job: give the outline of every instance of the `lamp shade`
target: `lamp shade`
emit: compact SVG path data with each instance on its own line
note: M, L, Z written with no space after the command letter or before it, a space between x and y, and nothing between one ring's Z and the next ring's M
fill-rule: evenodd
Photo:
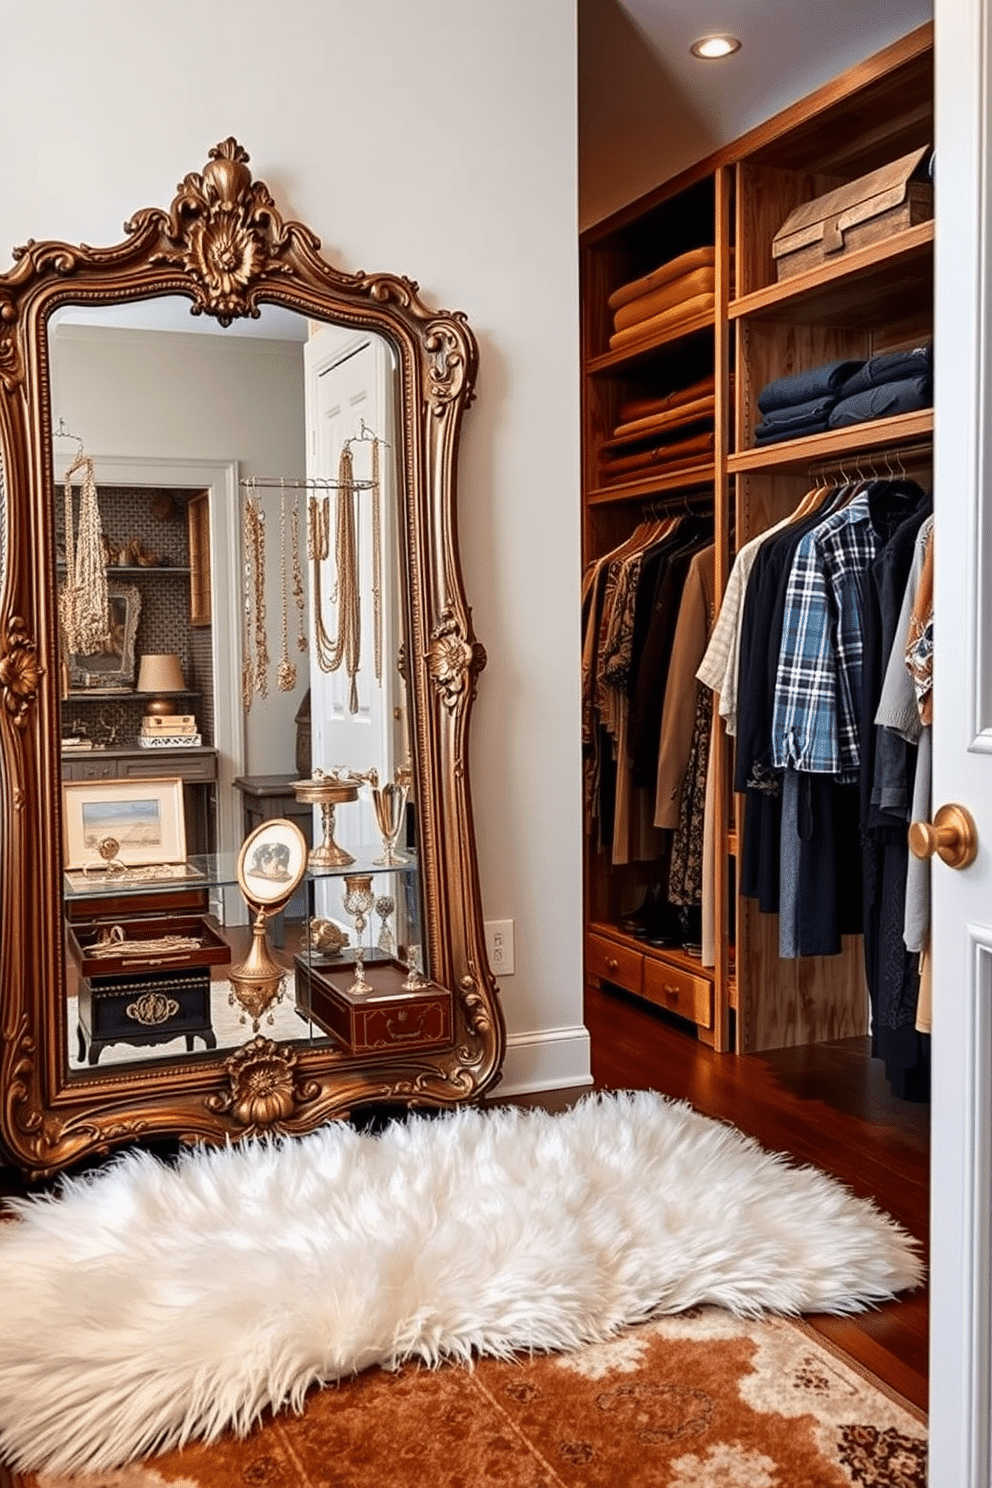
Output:
M146 654L141 657L137 686L139 692L158 695L184 691L185 683L179 657L175 654ZM167 703L162 711L171 711L171 704ZM155 705L150 703L148 711L155 711Z

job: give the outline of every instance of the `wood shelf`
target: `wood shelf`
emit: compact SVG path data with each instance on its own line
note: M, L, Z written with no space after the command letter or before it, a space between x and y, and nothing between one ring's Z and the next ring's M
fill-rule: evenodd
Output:
M708 332L712 335L715 325L715 312L711 311L690 318L658 335L635 345L592 356L587 362L587 371L592 375L616 374L630 368L635 368L661 351L670 348L687 339Z
M693 467L685 467L658 475L595 489L587 494L588 505L597 507L638 500L648 500L652 497L700 488L712 488L715 475L715 465L711 462L704 465Z
M933 409L929 408L857 425L741 451L728 457L727 466L729 474L773 473L796 473L818 463L849 456L854 467L859 453L869 459L873 451L893 450L932 439L934 422Z
M870 247L839 256L815 269L768 286L730 302L727 313L730 320L745 318L793 324L811 324L828 327L844 327L881 324L932 308L932 276L934 245L934 222L929 220Z

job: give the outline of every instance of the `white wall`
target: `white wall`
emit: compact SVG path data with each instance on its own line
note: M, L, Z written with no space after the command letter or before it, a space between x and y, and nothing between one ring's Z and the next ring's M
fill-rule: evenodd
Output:
M194 332L146 331L73 324L56 326L53 337L52 372L53 420L84 439L88 454L115 457L236 462L239 477L305 476L303 343ZM278 490L257 490L266 514L266 612L270 660L268 696L255 695L244 723L243 772L249 774L289 773L295 769L295 716L309 681L306 666L300 668L296 688L284 694L275 684L279 659L281 603ZM236 532L241 530L240 508L224 511L224 494L213 492L212 521L232 523ZM213 641L219 655L228 654L237 678L237 637L226 636L218 620ZM73 453L71 443L56 453Z
M32 236L102 244L119 241L123 222L141 205L168 206L183 174L202 168L210 145L234 133L287 215L302 218L322 237L325 255L344 269L395 270L417 279L429 301L466 312L482 347L478 399L466 417L460 468L460 533L466 586L478 635L490 655L474 717L471 764L485 916L515 919L517 974L501 983L511 1040L506 1085L575 1082L587 1073L587 1043L581 1031L581 921L578 612L579 533L574 0L287 0L278 8L257 0L86 0L50 7L0 0L0 30L7 67L0 96L0 135L5 141L1 240L12 246Z

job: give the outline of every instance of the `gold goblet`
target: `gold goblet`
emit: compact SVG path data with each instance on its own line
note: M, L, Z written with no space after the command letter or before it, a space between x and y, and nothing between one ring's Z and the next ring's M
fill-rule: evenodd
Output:
M407 864L407 858L395 852L395 843L403 822L408 790L407 784L389 782L381 786L374 782L371 789L377 822L383 841L383 855L374 860L376 865L389 867Z
M368 917L375 903L375 893L372 886L372 874L345 874L344 879L345 889L343 904L346 911L354 920L356 937L355 958L355 980L349 990L351 994L360 994L373 990L364 973L364 948L362 940Z

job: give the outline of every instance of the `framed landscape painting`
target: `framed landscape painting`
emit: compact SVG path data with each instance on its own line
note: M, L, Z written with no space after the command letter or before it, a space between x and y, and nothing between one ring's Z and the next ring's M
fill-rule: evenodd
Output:
M185 862L186 852L182 781L179 777L134 780L63 782L63 828L64 868L71 869L97 867L113 859L127 866Z

